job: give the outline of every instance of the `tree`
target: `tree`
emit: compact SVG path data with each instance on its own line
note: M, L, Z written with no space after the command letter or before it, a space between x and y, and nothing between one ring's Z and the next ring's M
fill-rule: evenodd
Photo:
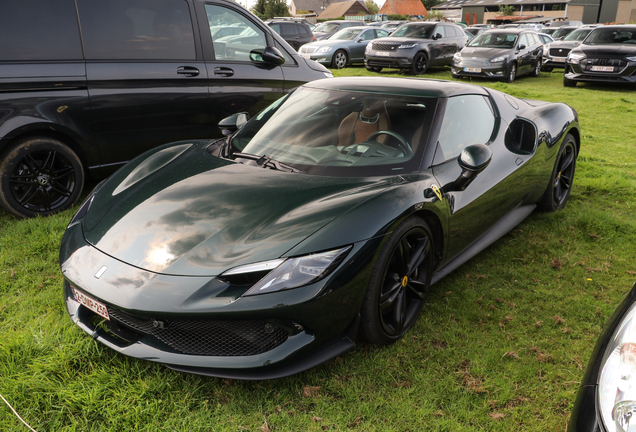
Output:
M500 3L499 8L499 14L500 12L502 16L511 16L515 10L515 6L506 4L507 5L501 5Z
M432 7L445 2L445 0L421 0L422 3L427 10L428 11L430 11Z
M425 19L429 21L443 21L444 19L444 15L442 11L436 10L434 11L429 11Z
M373 15L378 13L379 12L379 8L377 4L372 0L366 0L365 3L365 5L370 14L372 14Z
M277 17L281 17L290 16L290 14L285 0L268 0L265 7L265 11L266 19Z
M251 9L252 12L257 16L262 19L265 19L265 10L267 2L267 0L257 0L255 4Z

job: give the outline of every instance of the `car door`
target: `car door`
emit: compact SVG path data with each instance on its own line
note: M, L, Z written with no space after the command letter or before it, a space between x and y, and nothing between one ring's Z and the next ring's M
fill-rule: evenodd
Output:
M448 207L449 216L447 257L453 257L472 243L518 205L523 192L506 181L506 177L517 169L515 158L507 151L498 137L503 135L501 123L498 119L491 100L487 96L477 95L461 95L448 98L444 108L444 116L439 133L432 171L439 184L439 189L444 191L451 187L451 192L445 193L442 199ZM472 144L486 144L492 149L492 161L463 191L453 191L452 185L462 172L456 159L464 148Z
M216 1L195 1L197 16L201 33L202 49L208 76L208 87L211 103L209 117L213 127L213 135L219 134L216 124L224 118L236 113L245 111L253 116L283 95L284 77L280 67L267 63L257 63L250 60L250 51L255 50L262 52L266 46L274 46L270 28L260 22L252 15L247 14L242 8L234 6L232 2ZM209 28L216 25L233 25L245 27L241 34L219 38L212 38Z
M375 29L368 29L360 33L356 39L353 44L350 45L351 61L363 61L364 57L365 49L369 42L375 38Z
M526 33L523 34L521 34L517 43L517 49L518 75L526 74L531 70L532 58L532 47Z
M92 109L89 127L95 138L93 144L99 147L102 170L100 174L104 174L146 150L167 142L188 138L204 138L210 136L209 105L206 68L202 57L190 6L186 0L175 0L171 2L145 2L141 3L77 0L77 8L82 31L88 90Z
M445 30L444 26L437 24L432 33L430 41L428 42L429 60L430 64L433 65L445 64L445 55L446 55L444 46L445 42Z

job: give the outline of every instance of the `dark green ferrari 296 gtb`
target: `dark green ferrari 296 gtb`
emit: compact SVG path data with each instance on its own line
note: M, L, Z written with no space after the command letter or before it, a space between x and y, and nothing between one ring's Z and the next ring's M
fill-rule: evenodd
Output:
M549 212L563 208L570 194L581 137L577 113L566 104L519 99L494 90L467 84L436 80L359 77L314 81L287 95L248 121L243 112L221 121L227 139L182 141L159 147L133 160L92 191L68 226L59 251L66 305L73 322L101 343L125 355L166 364L171 369L213 376L246 379L271 379L309 369L354 347L357 338L388 345L403 336L414 324L423 307L429 287L517 225L537 207Z

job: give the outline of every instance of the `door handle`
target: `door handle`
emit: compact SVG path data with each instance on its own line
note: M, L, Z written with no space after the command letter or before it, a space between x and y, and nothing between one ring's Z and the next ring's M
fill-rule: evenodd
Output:
M218 67L214 68L214 74L217 76L225 77L229 77L233 76L234 72L232 69L225 67Z
M177 73L178 75L182 75L188 77L193 77L198 76L200 72L197 68L189 66L181 66L177 68Z

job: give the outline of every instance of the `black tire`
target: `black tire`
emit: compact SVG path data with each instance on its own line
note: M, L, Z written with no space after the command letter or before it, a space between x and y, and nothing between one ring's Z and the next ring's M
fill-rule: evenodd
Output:
M542 63L541 59L538 59L534 70L532 74L533 77L537 77L540 75L541 69L541 65Z
M555 165L547 188L538 206L541 211L552 212L560 210L564 208L570 195L575 173L577 153L576 142L572 135L567 134L564 139L556 159Z
M576 87L577 83L576 81L565 78L565 76L564 75L563 82L563 86L566 87Z
M505 78L505 81L509 83L513 83L516 77L517 73L517 66L516 62L513 62L508 71Z
M380 253L373 270L361 310L361 336L369 342L384 345L393 343L403 336L415 323L424 305L430 284L434 262L434 247L432 234L428 226L421 218L413 216L402 222L392 233Z
M426 73L428 66L428 59L425 53L420 52L414 56L410 70L411 75L418 75Z
M548 72L548 73L552 72L553 68L554 67L549 67L545 66L547 67L543 67L543 71Z
M348 57L345 51L341 50L337 50L334 54L332 58L332 67L336 69L340 69L344 68L347 64L348 60Z
M9 146L0 156L0 204L12 214L21 217L47 216L68 209L77 202L84 184L84 173L80 159L71 149L58 140L44 137L33 137L18 141Z
M383 68L381 67L366 67L367 70L371 72L375 72L377 73L381 72Z

